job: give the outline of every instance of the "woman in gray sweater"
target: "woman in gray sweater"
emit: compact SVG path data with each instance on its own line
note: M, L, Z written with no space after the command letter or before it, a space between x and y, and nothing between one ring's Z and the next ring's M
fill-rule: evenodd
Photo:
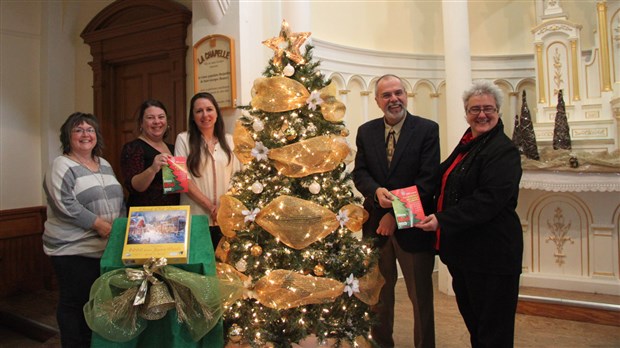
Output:
M90 289L93 283L100 275L99 261L104 252L114 219L124 214L123 191L109 163L101 157L103 143L98 123L94 115L76 112L69 116L60 129L60 137L63 155L56 157L46 174L43 185L47 198L47 219L44 226L43 243L44 252L51 257L59 288L59 302L57 310L57 318L63 347L90 347L91 332L85 321L82 308L88 300Z

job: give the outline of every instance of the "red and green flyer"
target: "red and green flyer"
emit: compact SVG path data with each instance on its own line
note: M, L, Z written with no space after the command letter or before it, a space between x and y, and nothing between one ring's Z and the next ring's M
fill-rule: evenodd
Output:
M164 194L171 194L175 193L188 192L188 180L186 162L186 157L169 157L167 165L162 166L163 188Z
M398 229L412 228L415 223L421 222L425 215L417 187L416 185L408 187L389 191L396 197L392 202L393 209L394 211Z

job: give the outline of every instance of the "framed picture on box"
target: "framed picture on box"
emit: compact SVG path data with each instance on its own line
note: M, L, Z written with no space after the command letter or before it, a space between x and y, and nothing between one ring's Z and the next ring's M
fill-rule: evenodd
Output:
M157 258L166 258L169 264L184 264L188 261L190 225L190 206L164 206L130 207L122 254L122 262L126 265L142 264L152 257Z

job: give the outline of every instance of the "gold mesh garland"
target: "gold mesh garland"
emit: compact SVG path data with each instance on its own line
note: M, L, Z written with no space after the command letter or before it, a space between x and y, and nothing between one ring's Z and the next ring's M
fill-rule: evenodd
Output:
M311 304L316 304L332 302L343 293L344 285L336 280L305 275L293 271L285 270L275 270L259 280L255 285L254 289L259 300L262 304L268 307L280 310Z
M312 202L286 195L278 197L264 207L256 216L255 222L289 247L300 250L333 232L340 224L335 214L330 210ZM247 209L241 201L230 195L222 195L217 217L222 233L229 238L234 238L237 231L244 229L246 223L242 211ZM361 207L353 204L349 204L341 209L346 212L349 219L344 225L352 231L361 230L361 226L368 218L368 213ZM218 257L226 257L226 250L219 250Z
M294 271L281 269L273 270L267 275L259 279L253 286L253 291L248 289L252 287L250 278L239 272L233 267L227 264L217 263L217 275L224 293L229 294L225 300L225 305L229 305L242 298L254 298L264 305L278 310L292 308L309 304L328 303L333 302L338 296L343 296L345 284L334 279L301 274ZM359 279L359 291L353 294L363 302L369 305L375 305L378 301L379 293L385 281L381 275L377 265L364 276Z
M363 223L367 221L369 216L368 212L364 209L359 206L353 204L349 204L340 209L341 211L345 211L349 220L347 222L345 225L352 231L356 232L361 230Z
M229 195L222 195L220 198L220 207L218 210L217 218L222 234L227 237L232 238L236 236L236 231L244 229L245 223L244 221L245 217L242 212L242 211L247 209L241 201Z
M381 289L385 283L385 280L381 274L378 266L375 266L365 275L359 279L359 288L360 292L354 295L363 302L371 306L377 304L379 300L379 295Z
M241 121L237 121L233 133L233 137L235 145L233 151L241 163L246 164L252 161L253 157L251 154L251 150L255 147L255 142L250 133L243 125Z
M323 102L320 106L322 114L324 119L330 122L335 123L342 121L344 118L346 110L346 106L341 102L337 100L336 95L336 86L334 81L327 86L320 90L320 96Z
M249 286L249 277L238 271L232 266L226 263L216 262L216 269L217 275L221 288L221 292L227 294L227 297L223 299L223 305L228 306L236 301L245 297L250 297L251 295L246 288Z
M300 108L306 106L306 101L310 95L307 89L299 82L287 77L278 76L274 77L266 78L265 77L255 79L252 92L253 96L251 103L252 106L263 111L272 113L288 111Z
M347 156L350 150L344 138L333 135L327 136L320 136L305 140L276 149L270 150L268 157L273 160L276 168L285 176L297 178L313 174L326 172L334 170Z
M333 170L346 159L350 152L350 149L344 137L333 135L327 136L320 136L305 140L278 148L269 150L268 157L275 162L274 164L279 171L284 175L298 178L317 173L327 172ZM234 152L239 160L244 164L251 162L253 158L250 151L255 147L255 142L250 133L240 122L237 122L233 135L235 145Z
M300 250L303 249L314 242L328 235L339 227L339 223L336 219L336 215L330 210L312 202L286 195L281 195L265 206L256 217L256 223L282 242L289 247Z

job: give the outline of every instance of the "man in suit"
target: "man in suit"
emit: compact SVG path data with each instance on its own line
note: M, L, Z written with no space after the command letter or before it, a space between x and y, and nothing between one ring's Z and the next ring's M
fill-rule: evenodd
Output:
M414 343L416 348L435 347L432 274L435 260L434 235L416 228L397 230L392 208L392 196L390 190L416 185L426 214L434 212L433 194L438 184L438 169L440 157L438 123L407 113L407 94L400 78L394 75L384 75L375 82L375 100L384 114L382 118L371 120L359 127L356 140L357 150L353 175L355 185L365 198L364 207L369 213L369 218L363 227L363 238L375 238L375 245L379 250L379 268L386 281L381 291L379 303L374 309L377 315L377 322L372 328L373 339L382 347L395 347L392 336L394 319L394 289L397 279L397 259L403 273L409 298L413 304L414 326Z

